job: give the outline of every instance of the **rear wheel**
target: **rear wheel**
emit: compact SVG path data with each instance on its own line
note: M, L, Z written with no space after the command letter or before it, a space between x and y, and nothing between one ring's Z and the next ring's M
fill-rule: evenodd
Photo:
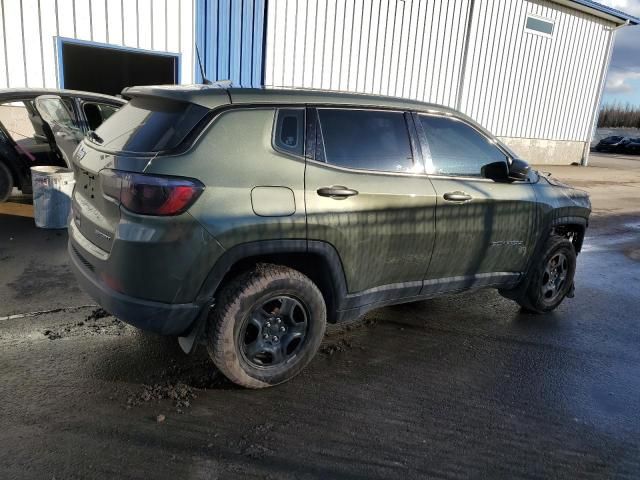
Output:
M11 172L7 166L0 160L0 202L6 201L10 196L14 186L13 181L13 177Z
M571 241L563 237L550 237L539 259L535 262L525 280L526 287L516 300L525 310L537 313L544 313L554 310L572 290L576 265L576 255L574 247Z
M263 388L285 382L299 373L311 360L316 353L324 336L326 324L326 307L321 293L310 279L296 270L276 265L260 265L255 269L245 273L230 281L222 290L208 324L207 345L210 356L218 368L234 383L249 388Z

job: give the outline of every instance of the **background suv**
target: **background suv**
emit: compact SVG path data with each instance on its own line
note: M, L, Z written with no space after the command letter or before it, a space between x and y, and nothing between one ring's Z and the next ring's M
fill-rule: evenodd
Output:
M202 337L215 364L236 384L257 388L282 383L298 373L317 352L327 324L351 323L372 308L481 287L493 287L535 313L551 311L572 291L576 261L590 212L588 195L536 173L486 131L465 116L443 107L391 98L309 91L232 89L198 86L130 88L122 94L132 100L82 143L72 159L76 177L69 246L73 266L83 288L108 311L137 327L180 337L186 352Z

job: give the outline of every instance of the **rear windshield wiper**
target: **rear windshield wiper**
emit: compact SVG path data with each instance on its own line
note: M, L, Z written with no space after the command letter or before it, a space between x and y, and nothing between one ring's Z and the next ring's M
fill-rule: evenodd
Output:
M104 141L95 131L91 130L89 130L87 134L88 137L96 143L98 144L102 144L105 142Z

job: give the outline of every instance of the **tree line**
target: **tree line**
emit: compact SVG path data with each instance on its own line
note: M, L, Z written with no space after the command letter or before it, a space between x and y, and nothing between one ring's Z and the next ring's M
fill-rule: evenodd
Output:
M623 105L617 104L603 105L600 110L597 124L598 128L640 128L640 106L633 106L629 104Z

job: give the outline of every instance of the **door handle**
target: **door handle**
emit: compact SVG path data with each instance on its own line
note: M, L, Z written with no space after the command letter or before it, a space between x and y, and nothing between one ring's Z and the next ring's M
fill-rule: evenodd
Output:
M448 192L443 195L443 198L447 201L453 202L462 203L472 200L472 196L464 192L458 191L453 192Z
M358 195L358 191L342 186L333 186L329 187L323 187L318 189L317 192L318 196L328 197L336 199L343 199L352 196Z

